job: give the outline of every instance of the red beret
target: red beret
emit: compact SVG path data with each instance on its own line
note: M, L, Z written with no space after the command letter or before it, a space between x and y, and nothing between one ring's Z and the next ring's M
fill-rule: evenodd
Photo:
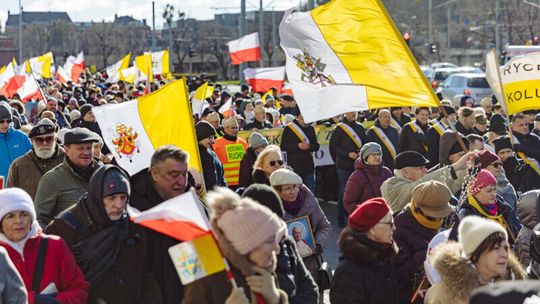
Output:
M376 197L366 201L360 205L358 205L354 212L349 216L349 226L353 229L362 232L366 232L376 224L390 211L390 207L384 198L380 197Z

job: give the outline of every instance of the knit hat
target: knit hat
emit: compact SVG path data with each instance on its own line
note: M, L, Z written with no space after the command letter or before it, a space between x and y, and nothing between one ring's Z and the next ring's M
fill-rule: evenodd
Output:
M499 114L496 113L491 116L489 126L489 130L490 132L494 132L498 134L506 134L506 121L504 117Z
M413 189L411 201L414 202L415 206L420 208L425 215L439 219L447 217L451 213L452 209L449 203L452 195L448 187L444 184L438 181L428 181L418 185Z
M250 135L249 140L249 144L254 150L257 149L262 146L267 146L269 143L267 139L264 136L257 132L254 132Z
M356 231L365 232L372 228L375 225L381 221L390 211L390 207L384 198L380 197L376 197L368 200L357 206L357 207L352 213L349 217L348 222L349 226Z
M238 127L238 122L234 116L223 120L222 124L224 128L225 127L227 126L231 127L235 127L234 126Z
M470 215L461 220L458 230L459 234L458 238L463 247L463 253L468 260L474 252L487 237L496 232L502 233L507 240L507 231L497 222L473 215Z
M496 152L497 154L500 150L508 148L509 149L513 150L513 147L509 136L501 136L503 137L499 137L493 140L494 146Z
M28 136L31 138L42 135L54 133L56 131L56 127L54 123L49 119L47 118L43 118L31 129Z
M303 182L300 176L294 172L286 168L280 168L272 173L269 178L271 186L275 187L276 186L286 185L290 185L294 184L299 185L303 183Z
M451 106L445 106L447 105L443 106L448 115L455 114L456 114L455 108Z
M402 169L406 167L421 167L426 166L430 163L429 162L423 155L415 151L405 151L398 154L395 161L395 168L399 170L400 169Z
M469 192L473 195L479 192L484 188L490 185L494 185L497 183L496 179L491 172L485 169L481 169L478 173L473 183L469 188Z
M23 190L19 188L9 188L0 190L0 224L8 213L15 211L20 210L28 212L31 216L33 222L36 221L36 214L33 203L32 199L28 193Z
M487 150L483 150L479 155L480 162L481 164L481 168L484 169L492 163L501 159L495 154Z
M77 110L72 110L69 114L69 116L72 122L75 121L75 120L80 118L81 116L80 112Z
M12 108L5 102L0 102L0 120L13 120L12 113Z
M195 129L198 142L211 136L215 136L216 132L215 128L209 123L206 121L200 121L195 125Z
M206 198L212 212L212 226L216 225L225 238L232 246L237 251L242 255L246 255L265 242L271 237L274 237L277 244L286 233L286 225L276 214L266 207L260 204L256 203L250 198L241 198L234 192L226 188L219 188L208 193Z
M362 160L365 162L370 154L377 153L382 154L382 150L381 146L377 143L373 142L368 142L363 145L360 151L360 155Z
M85 115L93 109L93 105L89 104L86 104L82 106L81 105L80 110L81 118L84 119Z
M282 201L278 193L271 187L265 184L256 184L251 185L243 191L242 197L246 197L250 198L259 203L267 207L277 215L281 218L285 215Z
M109 169L105 174L103 181L103 190L102 197L104 197L116 194L123 193L130 194L130 185L129 181L127 177L121 170L117 169Z

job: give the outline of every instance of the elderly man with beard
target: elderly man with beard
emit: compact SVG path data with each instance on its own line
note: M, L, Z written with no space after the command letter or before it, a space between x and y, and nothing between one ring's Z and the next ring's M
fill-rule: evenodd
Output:
M56 128L53 122L45 118L32 128L29 134L29 137L32 143L32 149L25 154L15 160L12 164L9 170L7 180L7 187L16 187L21 188L27 192L34 200L40 179L44 174L58 165L64 160L64 149L56 142Z

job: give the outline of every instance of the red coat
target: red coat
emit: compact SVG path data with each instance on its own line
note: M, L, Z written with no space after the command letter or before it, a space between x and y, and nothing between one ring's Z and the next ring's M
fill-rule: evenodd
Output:
M60 237L52 235L48 235L49 241L45 260L45 264L41 280L39 291L32 291L32 283L39 245L42 238L42 233L38 237L28 239L23 250L24 256L24 260L19 253L6 243L0 242L0 245L6 248L11 259L16 267L24 282L28 293L29 304L35 304L35 294L44 289L51 283L55 283L58 293L55 298L59 303L66 304L81 304L86 303L87 299L89 285L86 281L83 274L77 265L71 252L66 244Z
M361 204L371 198L382 196L380 189L381 186L385 180L393 176L391 171L381 163L379 166L372 166L364 164L359 157L355 162L355 171L350 176L345 187L343 199L344 207L348 214L350 214L355 210L357 205Z

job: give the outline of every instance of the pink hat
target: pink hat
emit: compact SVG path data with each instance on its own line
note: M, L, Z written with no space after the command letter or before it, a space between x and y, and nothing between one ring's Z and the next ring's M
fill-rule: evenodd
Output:
M230 190L225 188L218 188L207 194L207 201L213 210L213 218L227 240L240 254L245 255L252 251L269 239L270 237L274 237L277 243L286 235L286 225L278 216L265 206L259 204L248 198L240 198L237 194Z
M497 183L496 179L493 175L492 173L485 169L482 169L477 175L472 185L470 186L469 191L473 195L479 192L484 188L490 185L494 185Z

